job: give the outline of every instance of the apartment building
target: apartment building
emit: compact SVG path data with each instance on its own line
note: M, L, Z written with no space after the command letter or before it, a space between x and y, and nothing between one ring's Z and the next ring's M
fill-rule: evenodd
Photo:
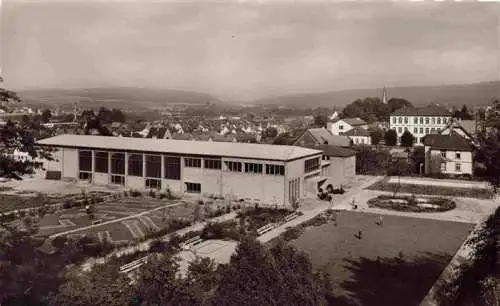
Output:
M405 131L409 131L415 138L415 145L422 145L424 136L431 134L438 134L442 130L447 127L453 115L446 109L435 105L430 106L415 108L404 108L397 110L390 115L390 129L395 130L398 136L398 142Z
M133 189L145 190L149 189L162 190L168 187L172 192L223 196L241 199L253 199L264 204L277 205L288 205L295 199L299 199L316 194L318 182L322 181L321 170L322 151L302 147L241 143L142 138L112 137L88 135L73 135L65 134L41 140L36 144L57 149L54 155L55 161L48 164L48 170L60 172L63 179L67 177L99 184L117 184Z

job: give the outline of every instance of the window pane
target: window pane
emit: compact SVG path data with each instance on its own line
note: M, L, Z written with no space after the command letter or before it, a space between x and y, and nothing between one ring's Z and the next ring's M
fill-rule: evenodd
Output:
M130 154L128 157L128 175L133 176L137 176L142 177L143 175L143 155L141 154Z
M92 152L90 151L79 151L79 170L83 171L87 171L91 172L92 170Z
M111 156L111 173L116 174L125 174L125 154L123 153L112 153Z
M108 152L95 152L95 172L103 173L107 173L109 172L108 157L109 156Z
M176 180L180 180L180 174L181 170L180 163L180 157L165 156L165 178L168 179Z
M161 178L161 156L153 155L146 155L146 177L159 178Z

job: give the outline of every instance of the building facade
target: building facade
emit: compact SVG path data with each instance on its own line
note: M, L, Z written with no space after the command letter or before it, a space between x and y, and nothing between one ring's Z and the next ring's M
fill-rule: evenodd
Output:
M363 128L359 127L355 127L344 133L340 134L346 136L351 140L353 144L358 145L371 145L371 139L370 132L367 130Z
M334 120L327 122L327 127L328 131L334 135L340 135L356 127L359 127L364 129L368 129L368 123L363 120L359 118L346 118L340 119L338 118Z
M429 135L424 139L425 163L425 172L428 174L434 174L438 173L454 175L473 175L474 146L466 139L457 134L453 133L448 135Z
M426 106L428 107L416 108L403 108L396 111L390 115L390 128L396 131L398 138L398 142L405 131L409 131L414 136L416 145L422 145L424 136L431 134L438 134L442 130L447 127L453 115L446 109L436 106Z
M299 147L223 142L204 142L175 140L76 135L60 135L38 141L39 145L56 148L54 156L55 160L48 165L49 171L60 171L63 178L74 178L100 184L114 184L133 189L144 190L150 189L159 190L169 189L173 192L212 195L242 199L252 199L269 205L288 205L295 199L299 199L316 194L315 185L321 173L321 163L322 151Z

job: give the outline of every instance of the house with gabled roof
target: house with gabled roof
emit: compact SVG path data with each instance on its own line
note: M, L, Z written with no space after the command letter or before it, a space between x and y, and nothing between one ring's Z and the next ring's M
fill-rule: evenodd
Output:
M343 133L341 133L341 135L349 137L353 144L360 145L371 145L371 139L370 132L367 130L363 128L359 127L355 127Z
M462 174L472 175L474 167L473 165L475 146L468 140L457 133L452 131L449 135L434 134L428 135L424 137L425 158L425 174L434 174L439 173L457 175L464 175Z
M294 145L300 146L323 145L331 145L343 147L350 147L352 144L348 136L334 135L324 128L314 128L312 129L308 129L291 144Z
M365 121L359 118L347 118L339 119L341 118L337 118L328 122L327 123L327 130L334 135L341 135L341 133L344 133L356 127L359 127L364 129L368 129L368 123Z

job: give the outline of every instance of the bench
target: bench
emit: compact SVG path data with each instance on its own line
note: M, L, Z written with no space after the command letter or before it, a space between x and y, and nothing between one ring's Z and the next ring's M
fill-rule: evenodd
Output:
M189 250L190 249L194 246L198 245L199 244L204 241L199 237L201 236L196 236L192 238L191 238L183 243L181 245L181 249L185 250Z
M284 221L285 223L290 221L298 217L299 215L295 212L294 212L290 214L286 216L285 215Z
M148 256L146 256L139 259L133 261L120 267L119 270L120 273L127 273L140 267L146 263L147 263Z
M257 233L259 236L264 234L265 233L266 233L274 228L275 228L275 224L274 223L270 223L270 224L263 226L257 229Z

